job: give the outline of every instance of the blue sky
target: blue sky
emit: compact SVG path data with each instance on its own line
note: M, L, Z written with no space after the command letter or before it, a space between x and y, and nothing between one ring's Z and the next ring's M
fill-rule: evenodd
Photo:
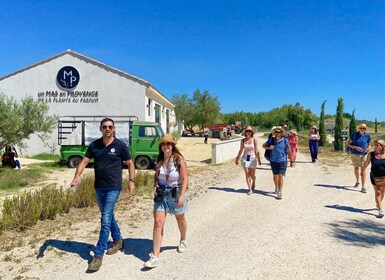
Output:
M150 82L167 97L171 98L173 94L187 93L192 94L196 89L207 90L219 99L223 114L238 111L255 112L268 111L276 107L297 102L319 115L322 102L327 99L326 113L335 115L338 97L344 98L345 111L350 113L355 109L357 119L385 121L384 99L385 81L385 1L326 0L322 1L276 1L272 0L258 1L170 0L74 1L38 1L2 0L0 4L0 77L70 49Z

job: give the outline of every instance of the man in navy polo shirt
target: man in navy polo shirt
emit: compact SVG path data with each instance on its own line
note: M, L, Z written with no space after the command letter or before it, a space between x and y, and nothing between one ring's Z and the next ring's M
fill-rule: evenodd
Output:
M371 139L370 134L366 132L367 128L366 124L363 123L358 126L358 131L353 133L350 137L350 139L347 144L351 149L351 157L352 163L354 167L354 173L356 180L354 187L359 187L360 183L359 179L361 178L361 184L362 182L361 191L362 193L366 193L367 191L365 187L366 177L366 173L362 171L368 153L371 147L370 143Z
M115 133L114 121L109 118L104 118L100 124L100 130L103 136L90 144L83 159L76 169L75 175L71 183L71 187L77 187L80 181L80 176L92 158L94 159L95 184L96 197L101 213L101 228L98 242L95 247L95 252L93 260L88 267L88 271L96 271L100 269L105 250L108 255L114 254L120 250L124 250L124 245L120 230L114 216L114 208L122 188L122 175L123 161L127 163L129 174L129 193L133 194L135 187L135 168L130 153L126 144L114 137ZM113 242L112 246L107 251L109 235L111 231Z

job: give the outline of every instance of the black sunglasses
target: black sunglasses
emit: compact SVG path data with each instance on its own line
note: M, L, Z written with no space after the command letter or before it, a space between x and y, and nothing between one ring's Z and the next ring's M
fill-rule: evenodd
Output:
M107 126L108 125L104 125L103 124L102 129L108 129L106 128L111 129L115 126L111 125Z

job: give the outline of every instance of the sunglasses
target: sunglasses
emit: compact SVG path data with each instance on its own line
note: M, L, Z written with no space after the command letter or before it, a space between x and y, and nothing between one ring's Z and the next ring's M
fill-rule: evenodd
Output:
M245 133L249 132L252 133L252 131L250 130L245 130Z
M360 127L362 128L358 128L361 130L366 130L366 128Z
M275 131L275 133L281 133L281 131Z
M108 129L106 128L111 129L115 126L111 125L107 126L108 125L104 125L103 124L102 129Z
M164 142L160 144L162 145L160 146L172 146L172 143L170 142Z

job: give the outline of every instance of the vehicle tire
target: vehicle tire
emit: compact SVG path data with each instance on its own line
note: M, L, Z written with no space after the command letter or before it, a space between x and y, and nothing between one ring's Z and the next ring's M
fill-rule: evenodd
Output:
M82 157L80 156L73 156L69 159L68 164L68 166L71 168L76 168L82 160Z
M138 156L135 161L135 165L137 169L141 169L142 170L150 168L152 162L148 156Z

